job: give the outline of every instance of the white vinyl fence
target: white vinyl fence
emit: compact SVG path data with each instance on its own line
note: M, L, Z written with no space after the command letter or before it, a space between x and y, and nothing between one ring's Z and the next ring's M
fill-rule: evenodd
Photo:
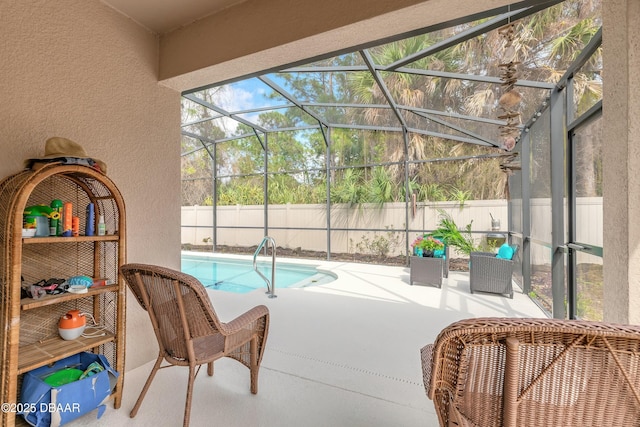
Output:
M383 205L365 205L349 206L345 204L333 205L330 212L331 234L331 252L350 253L356 251L358 244L371 243L376 239L393 241L389 255L402 255L404 250L405 203L388 203ZM327 251L327 223L326 206L322 204L298 205L269 205L268 212L269 234L281 247L317 251ZM440 210L449 213L460 229L472 222L472 230L478 242L486 238L486 233L491 230L491 216L501 222L500 231L506 232L508 227L507 204L506 200L488 200L484 201L466 201L462 207L457 203L449 202L419 203L409 214L409 229L426 231L435 229L440 218ZM221 245L250 247L259 244L264 236L264 211L262 205L241 206L241 205L217 207L217 243ZM182 206L182 244L202 245L211 242L213 237L213 214L211 206ZM577 203L578 241L602 247L602 198L580 198ZM549 199L531 199L531 223L532 237L547 242L551 242L551 208ZM532 244L532 258L542 260L549 258L548 249ZM410 233L411 241L419 233ZM383 231L365 231L361 229L378 229ZM257 229L225 227L258 227ZM290 229L280 230L271 228L283 227Z

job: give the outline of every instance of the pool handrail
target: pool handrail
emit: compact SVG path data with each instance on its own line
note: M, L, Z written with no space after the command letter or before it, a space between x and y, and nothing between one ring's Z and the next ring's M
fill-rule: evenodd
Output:
M276 258L276 245L275 240L271 237L265 236L259 245L254 253L253 258L253 267L256 272L260 276L266 281L267 287L267 293L269 298L276 298L275 291L275 278L276 270L275 266ZM257 257L259 253L267 242L271 243L272 251L272 268L271 281L257 268Z

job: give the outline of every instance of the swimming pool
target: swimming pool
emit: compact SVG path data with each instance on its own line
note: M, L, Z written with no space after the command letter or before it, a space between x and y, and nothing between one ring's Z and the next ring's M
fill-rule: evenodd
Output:
M187 254L183 253L181 257L181 270L197 278L206 288L238 293L246 293L262 288L266 291L266 282L253 270L253 263L251 259L238 259L215 257L208 254ZM330 282L337 278L334 274L319 271L315 266L289 263L276 261L275 290L286 288L299 288L318 285ZM259 261L257 267L271 281L271 260L267 261Z

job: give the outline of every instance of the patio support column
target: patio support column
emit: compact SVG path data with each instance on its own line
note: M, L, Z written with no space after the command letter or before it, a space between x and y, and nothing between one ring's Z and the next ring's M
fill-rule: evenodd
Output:
M217 245L217 205L216 164L217 159L216 154L216 148L215 144L211 144L212 150L209 147L204 141L200 140L203 146L209 155L211 159L212 165L212 183L211 181L212 189L212 251L215 252Z
M521 200L522 205L521 209L522 221L522 263L523 291L527 294L532 291L531 280L531 252L530 247L531 225L531 201L530 178L530 133L525 133L521 141L521 183L522 187Z
M217 160L216 153L216 142L212 140L209 146L206 141L202 139L198 139L209 155L212 163L212 178L211 182L212 188L212 251L215 252L217 247L217 187L216 183L217 175L216 164ZM196 216L196 225L197 223L197 214Z
M218 194L217 187L217 148L214 144L213 150L209 152L212 162L212 249L214 252L217 248L217 198Z
M268 180L268 134L265 133L263 147L264 145L264 177L263 188L264 210L263 214L264 216L264 222L263 226L264 230L263 236L269 236L268 219L268 209L269 203ZM264 249L265 255L267 251L267 245Z
M326 178L326 210L327 244L327 260L331 260L331 202L330 198L331 182L331 166L332 166L330 161L331 157L331 128L327 128L326 137L326 151L325 156Z
M403 134L404 148L404 175L405 197L405 225L404 229L405 235L405 240L406 262L408 266L411 253L409 247L409 203L411 196L409 193L410 189L409 178L409 160L408 147L409 143L408 138L408 134L406 126L403 126L402 130Z
M637 30L637 24L640 20L640 3L636 0L608 0L603 8L603 57L605 82L603 97L603 214L604 218L603 229L604 321L640 324L640 75L637 71L640 67L640 34Z
M565 91L554 90L551 94L550 101L551 178L552 239L552 313L554 318L564 319L566 315L565 304L566 293L565 288L565 238L564 215L565 179L565 152L566 142L565 105Z

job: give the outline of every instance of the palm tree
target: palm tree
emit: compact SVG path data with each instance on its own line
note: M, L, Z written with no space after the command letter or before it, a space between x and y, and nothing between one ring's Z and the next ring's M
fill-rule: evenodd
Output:
M569 0L519 21L516 44L521 59L520 78L555 82L601 25L597 17L601 2L593 0L589 1ZM496 106L502 90L500 85L486 83L468 84L458 79L448 79L398 72L380 73L391 95L399 105L455 112L492 118L497 117ZM461 190L471 192L474 198L491 198L503 196L506 177L500 170L498 160L450 162L446 165L427 163L411 167L410 177L420 183L433 182L434 175L444 186L463 185ZM464 73L500 76L499 59L496 55L503 41L497 29L417 61L409 67ZM497 153L501 151L419 135L412 135L407 148L410 159L418 160ZM370 53L376 63L386 65L412 54L477 23L476 22L371 48ZM368 71L353 74L349 81L356 102L371 104L386 102L382 91ZM578 99L588 106L601 97L601 86L593 72L587 71L576 75ZM547 92L536 89L518 89L524 96L520 111L529 116L537 109ZM385 143L385 157L393 162L404 158L404 141L397 139ZM378 109L371 108L366 115L372 125L385 125L386 116L380 114ZM416 122L414 116L405 116L409 125L434 126L428 121ZM486 133L479 125L466 123L465 127L473 132ZM601 60L597 54L591 63L596 69ZM497 142L498 131L494 129L494 136Z

